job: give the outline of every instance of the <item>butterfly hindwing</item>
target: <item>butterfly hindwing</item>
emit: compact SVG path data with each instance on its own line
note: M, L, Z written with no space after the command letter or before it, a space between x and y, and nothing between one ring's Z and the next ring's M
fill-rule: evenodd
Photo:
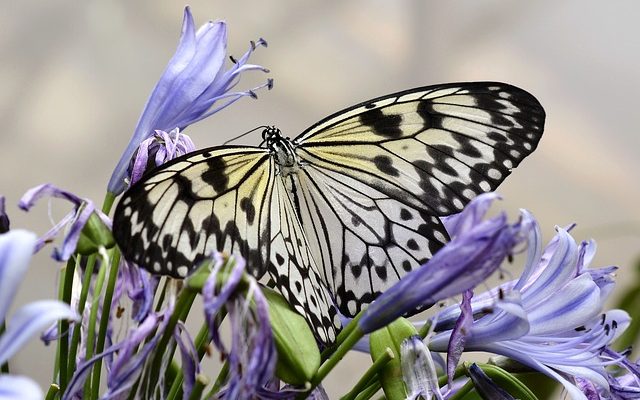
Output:
M302 172L291 178L296 190L293 191L304 228L314 257L322 267L322 277L334 294L337 304L344 315L353 316L407 273L427 261L447 241L447 234L438 218L368 186L344 174L308 165Z
M437 217L458 212L477 194L494 190L520 161L534 150L541 136L544 122L544 111L535 98L523 90L505 84L488 82L440 85L410 90L375 99L332 115L310 128L293 141L303 167L298 179L298 200L302 223L308 235L315 256L331 262L324 265L324 279L333 290L341 313L352 316L398 279L424 262L449 239Z
M293 307L310 322L311 326L315 329L317 338L324 343L333 343L341 324L331 298L328 288L319 275L318 268L291 200L286 183L282 178L278 176L274 189L271 206L271 216L272 220L271 233L270 265L269 272L272 279L282 294Z

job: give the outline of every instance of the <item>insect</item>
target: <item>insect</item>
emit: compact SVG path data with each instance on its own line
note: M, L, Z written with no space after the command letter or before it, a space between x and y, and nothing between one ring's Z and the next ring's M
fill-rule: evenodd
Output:
M125 193L114 214L114 235L125 257L155 274L184 278L213 250L235 251L246 258L249 271L258 278L267 275L290 304L306 318L320 342L331 343L341 325L336 308L345 316L353 316L410 271L423 265L450 239L438 217L457 213L477 194L494 190L526 156L536 148L543 131L545 112L539 103L531 94L508 84L491 82L441 84L412 89L366 101L324 118L291 141L274 126L263 130L263 144L258 147L228 145L202 149L173 160L148 173Z

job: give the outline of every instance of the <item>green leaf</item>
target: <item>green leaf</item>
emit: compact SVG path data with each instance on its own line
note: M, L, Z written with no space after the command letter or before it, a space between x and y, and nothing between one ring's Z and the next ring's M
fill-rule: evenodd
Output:
M380 357L386 352L388 347L393 352L394 358L388 362L378 375L381 385L388 400L403 400L407 398L406 390L402 375L400 360L400 349L402 341L407 338L417 334L416 330L412 323L406 319L399 318L390 324L370 334L370 350L371 356L374 361Z
M306 321L300 314L294 311L286 300L276 291L266 287L262 289L269 305L269 314L278 356L276 368L276 375L284 382L295 385L303 385L310 381L320 366L320 353L313 334Z
M96 213L92 213L82 230L80 236L76 249L77 253L84 255L90 255L97 252L101 246L110 249L115 245L115 241L109 228L101 220Z

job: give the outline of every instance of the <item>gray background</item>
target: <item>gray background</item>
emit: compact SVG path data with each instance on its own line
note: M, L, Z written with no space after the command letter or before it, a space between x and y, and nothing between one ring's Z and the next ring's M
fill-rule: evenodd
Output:
M191 6L198 25L209 19L225 18L229 24L229 53L240 56L250 40L263 36L270 46L257 52L251 61L269 67L276 86L271 92L261 92L259 101L246 99L187 130L199 147L214 145L259 125L275 124L292 137L317 120L337 110L375 96L422 85L452 81L495 80L511 83L532 92L543 104L548 114L545 134L537 151L498 190L506 199L500 204L516 219L518 207L529 209L539 218L546 240L553 235L553 226L576 222L575 239L597 238L599 245L596 265L621 265L620 281L632 279L630 268L640 252L640 182L640 137L638 127L640 76L640 32L637 24L640 8L637 2L553 1L526 2L482 1L433 2L411 1L325 1L289 2L283 0L264 2L191 1ZM25 227L42 234L49 226L46 202L27 215L14 206L24 190L48 181L101 204L111 171L127 143L146 99L177 45L184 3L177 1L2 1L0 16L0 180L0 192L7 196L13 227ZM59 266L47 257L50 247L35 258L14 307L30 300L54 297ZM13 370L34 376L44 388L50 381L52 352L34 339L13 361ZM336 398L365 370L366 356L354 356L330 375L327 385L329 393ZM265 76L256 73L244 77L241 87L247 88L261 82ZM67 205L54 201L53 213L57 218L67 211ZM257 145L258 134L244 142Z

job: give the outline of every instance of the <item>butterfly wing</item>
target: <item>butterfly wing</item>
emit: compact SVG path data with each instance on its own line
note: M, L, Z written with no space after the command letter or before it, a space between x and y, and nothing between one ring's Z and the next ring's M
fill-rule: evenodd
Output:
M410 90L378 98L347 109L322 120L295 139L296 151L302 165L301 172L291 178L294 200L314 256L323 266L322 277L334 293L340 312L352 316L405 274L422 264L449 239L438 217L458 212L477 194L494 190L524 158L534 150L542 134L545 114L537 100L527 92L507 84L488 82L437 85Z
M315 330L316 336L320 341L326 344L334 342L341 323L326 285L319 275L319 269L313 256L305 234L291 200L291 193L285 180L279 176L276 180L272 196L271 209L272 227L271 225L270 275L280 291L294 309L304 316Z
M258 280L267 272L287 301L308 320L318 339L325 343L334 342L340 322L325 285L319 277L303 231L281 179L275 172L275 163L267 149L248 147L214 147L185 155L170 162L151 172L124 194L114 214L114 236L126 259L135 263L155 274L184 278L206 257L214 251L238 252L248 260L247 268Z
M266 270L269 258L270 234L270 203L274 177L274 164L266 149L247 147L218 147L197 151L175 159L146 175L126 192L119 203L114 216L114 236L126 259L143 267L153 273L180 278L187 276L203 259L214 251L238 252L246 258L252 274L260 278Z

